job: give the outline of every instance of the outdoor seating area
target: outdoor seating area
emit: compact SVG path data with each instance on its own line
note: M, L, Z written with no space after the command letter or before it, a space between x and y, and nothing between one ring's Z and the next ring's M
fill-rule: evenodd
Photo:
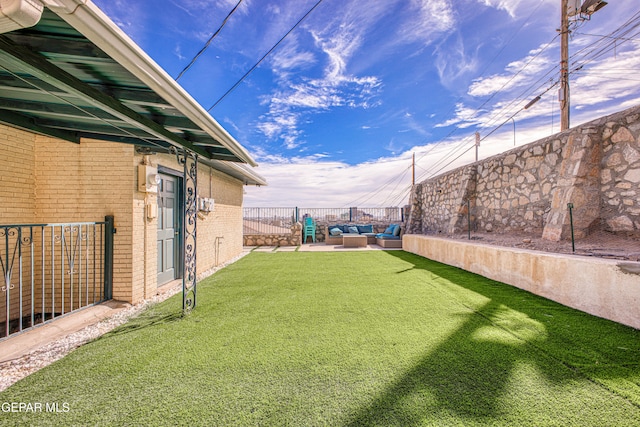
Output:
M375 244L375 234L372 224L364 225L336 224L338 225L328 225L325 234L325 243L328 244L338 245L343 244L343 236L365 236L367 239L366 244Z
M377 245L386 248L402 248L401 227L399 224L391 224L381 233L375 233L372 224L366 225L328 225L325 235L325 243L328 245L342 245L345 247L362 247L368 245Z

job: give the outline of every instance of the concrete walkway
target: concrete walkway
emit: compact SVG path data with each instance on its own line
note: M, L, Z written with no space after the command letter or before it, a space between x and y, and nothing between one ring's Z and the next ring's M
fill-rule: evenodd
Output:
M0 363L5 362L19 358L44 346L81 330L88 326L96 324L101 321L111 317L132 305L125 303L111 300L104 303L84 308L63 316L58 319L33 328L27 331L11 336L0 343Z

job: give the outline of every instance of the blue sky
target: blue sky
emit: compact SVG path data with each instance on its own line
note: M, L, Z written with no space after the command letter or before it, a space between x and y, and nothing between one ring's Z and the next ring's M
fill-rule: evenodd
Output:
M247 188L244 205L325 207L402 205L406 200L410 183L411 154L416 153L418 181L475 160L474 134L477 130L483 138L479 151L481 159L514 147L530 142L560 131L556 81L558 77L560 0L323 0L293 32L234 90L209 111L259 162L258 172L268 180L269 187ZM612 0L588 21L573 23L570 45L573 66L584 66L571 75L571 122L572 126L640 103L640 63L638 30L605 38L629 20L637 25L638 0ZM317 0L243 0L215 40L178 82L206 109L210 108L316 4ZM235 0L93 0L119 26L174 78L178 76L239 1ZM542 99L530 109L522 110L523 105L540 94Z

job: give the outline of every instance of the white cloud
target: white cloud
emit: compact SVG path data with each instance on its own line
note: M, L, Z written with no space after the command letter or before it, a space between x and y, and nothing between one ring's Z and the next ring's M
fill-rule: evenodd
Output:
M516 10L519 6L522 0L478 0L478 2L483 4L486 6L495 8L499 10L503 10L507 12L511 17L516 17Z
M295 34L291 34L280 47L280 48L273 53L271 58L272 70L282 78L289 76L289 73L302 70L307 69L317 63L317 58L313 52L300 50L299 42Z
M395 30L396 36L389 39L392 44L422 43L429 44L440 34L451 29L455 24L455 14L450 0L411 0L409 6L402 0L395 2L373 2L365 8L358 2L346 2L325 21L320 29L315 27L309 31L319 51L315 53L301 51L297 39L292 40L283 51L278 53L271 63L274 73L279 77L280 88L262 102L269 104L269 110L256 126L270 139L282 138L288 148L299 148L302 143L299 139L303 136L299 126L308 114L340 107L368 109L379 105L378 94L382 87L382 82L379 77L371 75L358 76L349 73L349 62L361 47L368 33L386 22L384 18L397 6L401 4L404 15ZM322 75L318 78L296 79L290 69L296 67L307 67L321 61L325 64ZM424 135L429 133L413 120L408 126Z
M403 43L409 43L418 41L425 44L430 44L441 34L454 28L456 24L455 14L452 6L452 2L447 0L411 0L409 6L406 21L402 23L398 32L397 41Z
M468 90L468 94L475 97L487 96L502 91L511 90L515 88L530 85L534 79L550 68L550 64L554 63L548 54L543 54L547 44L537 49L530 51L527 56L519 60L509 63L505 68L505 73L491 76L474 80Z
M272 69L278 79L279 87L269 96L262 99L269 107L268 112L261 117L257 127L269 140L281 139L285 147L291 149L300 147L304 142L299 139L304 135L299 127L305 116L313 112L324 111L334 107L369 108L377 104L375 98L381 85L380 80L374 76L359 76L351 75L348 70L348 62L361 45L362 33L367 28L350 21L348 15L341 20L331 22L321 30L309 30L319 52L302 52L296 39L289 41L286 48L271 61ZM306 67L318 63L320 54L323 59L322 77L316 78L298 78L289 71L296 67Z
M446 40L436 47L434 51L435 58L435 65L437 69L440 81L445 87L453 88L458 86L462 76L476 70L479 62L476 56L477 50L472 55L468 54L463 39L458 32L455 36L455 40L451 43Z
M538 48L520 60L512 62L505 67L505 72L482 79L475 80L469 87L468 94L475 97L496 96L496 100L491 104L480 111L462 102L457 103L454 116L440 123L434 127L456 126L463 129L472 126L492 129L510 118L513 114L517 114L516 120L545 116L550 113L536 106L528 110L522 110L523 106L537 95L545 93L549 99L554 98L557 88L552 85L559 77L554 69L557 61L553 57L557 52L542 52ZM614 56L605 55L601 58L586 63L585 67L570 75L571 99L571 109L577 112L583 109L591 112L586 115L579 115L586 121L605 114L609 114L621 108L621 104L637 98L638 79L632 70L640 70L640 58L637 54L640 42L631 42L620 47ZM539 91L526 95L527 91L537 87ZM537 81L542 76L543 80ZM538 86L533 86L536 81Z
M479 116L480 112L472 108L467 107L462 103L457 103L454 117L443 122L435 125L436 128L441 127L445 127L453 125L456 125L460 128L464 128L480 123Z
M530 13L531 8L533 7L532 2L523 0L477 0L477 2L489 7L499 10L503 10L509 14L512 18L516 18L519 11L523 11L526 13ZM557 0L540 0L534 3L537 5L542 2L558 6L560 2Z
M614 58L607 57L586 66L572 77L571 87L572 95L572 103L576 109L580 109L601 105L615 101L616 106L628 98L637 99L638 86L640 79L634 70L640 70L640 56L636 53L640 47L640 42L634 42L627 45L625 51L618 51Z
M410 158L390 160L352 165L340 162L320 160L316 156L303 158L284 159L270 162L262 161L256 171L266 178L269 184L267 187L247 187L244 206L289 206L296 205L300 207L337 207L358 205L363 206L389 206L392 201L400 202L410 183L410 177L406 170L410 165ZM383 184L393 178L397 179L382 189Z

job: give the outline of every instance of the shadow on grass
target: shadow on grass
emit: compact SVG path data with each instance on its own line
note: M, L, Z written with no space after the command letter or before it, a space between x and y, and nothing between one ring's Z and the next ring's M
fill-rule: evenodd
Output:
M105 338L116 336L138 331L147 328L163 324L167 324L179 321L184 318L183 314L181 310L176 310L172 312L158 312L151 309L148 311L144 312L139 316L134 318L104 335Z
M438 287L447 297L459 303L463 324L439 346L423 358L370 403L351 416L345 425L418 425L426 419L438 419L437 414L454 414L458 418L471 422L490 423L501 418L508 410L516 370L523 366L533 366L536 372L544 376L544 384L559 385L582 377L611 391L609 387L582 371L610 363L610 372L600 371L600 375L617 375L623 377L629 374L622 366L638 368L640 331L582 313L516 288L406 252L395 251L387 253L413 265L397 274L405 274L416 269L428 271L432 280L424 285ZM619 393L635 406L640 407L639 391L637 386L633 393ZM630 351L621 352L620 347Z

